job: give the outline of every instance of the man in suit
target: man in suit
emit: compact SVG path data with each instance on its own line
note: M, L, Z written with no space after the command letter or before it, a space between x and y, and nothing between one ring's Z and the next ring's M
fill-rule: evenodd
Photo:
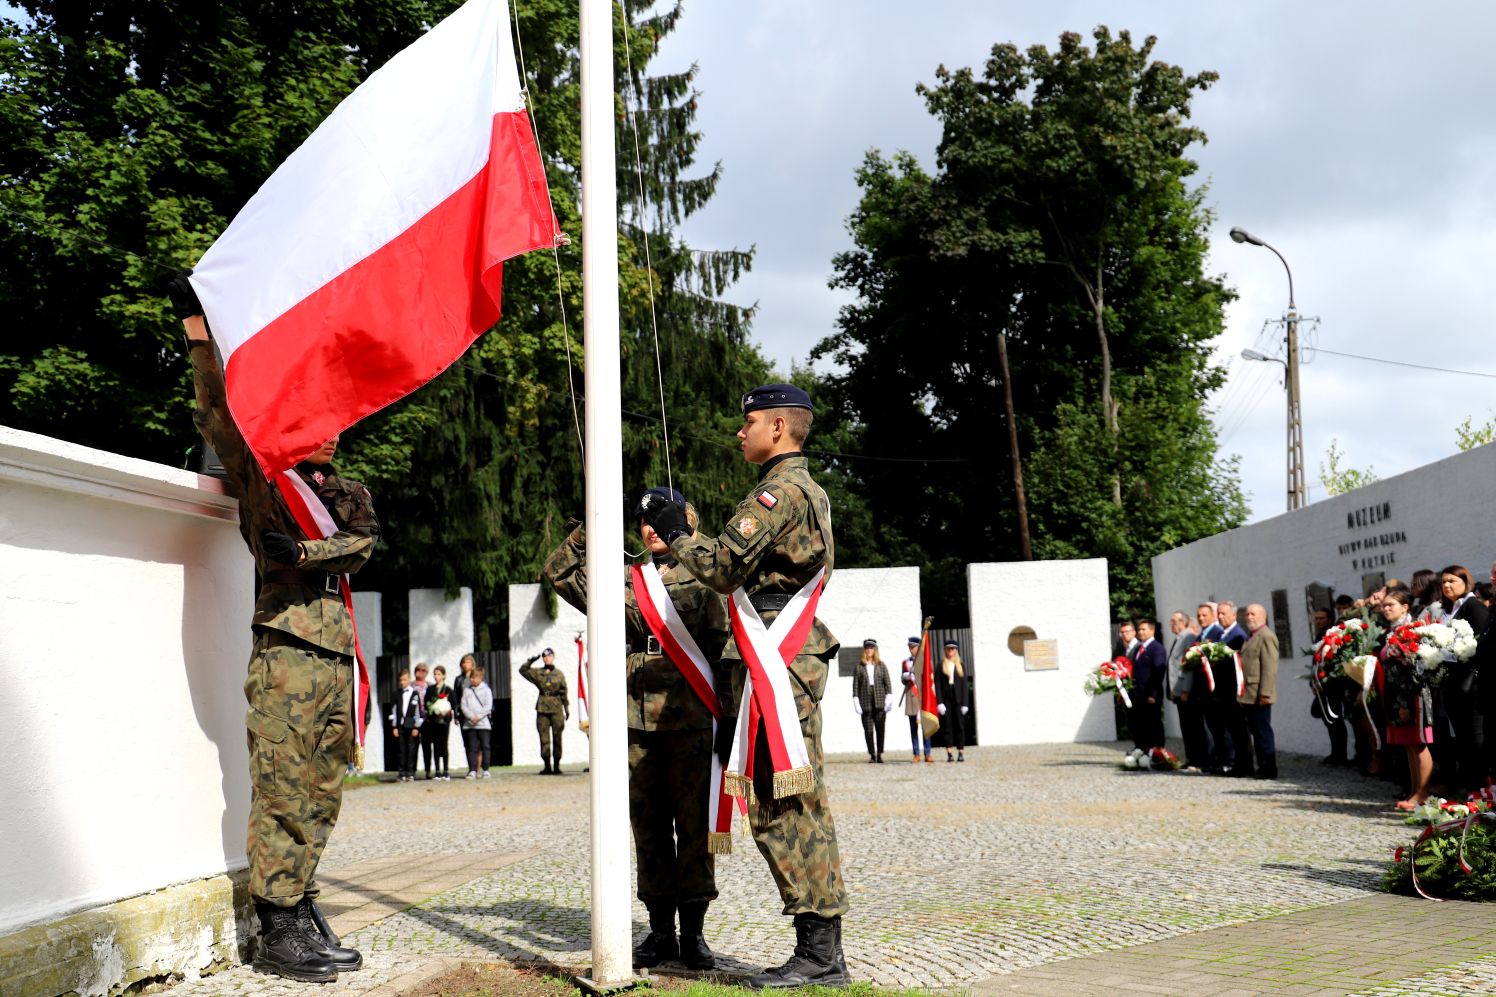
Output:
M1196 617L1199 634L1198 641L1202 643L1220 641L1224 632L1223 628L1217 620L1216 604L1211 602L1201 602L1197 608Z
M1199 641L1199 636L1191 629L1189 620L1182 611L1177 611L1170 616L1170 626L1173 637L1168 653L1168 697L1176 706L1185 747L1185 768L1203 768L1209 762L1210 750L1202 706L1193 696L1196 684L1205 689L1206 683L1197 671L1186 671L1183 667L1184 654Z
M1237 612L1234 603L1227 601L1220 601L1217 608L1217 618L1223 632L1219 640L1239 652L1249 636L1247 631L1242 627L1237 618Z
M1137 637L1135 627L1132 621L1123 621L1118 628L1118 636L1114 641L1112 653L1113 660L1119 657L1132 658L1139 644Z
M1271 708L1275 695L1279 650L1276 634L1268 627L1266 610L1260 603L1247 606L1246 620L1249 636L1241 651L1244 688L1238 699L1241 721L1238 730L1249 733L1255 749L1256 777L1260 779L1275 779L1277 775L1274 736L1271 725ZM1251 774L1251 760L1247 755L1245 739L1238 736L1238 774Z
M1134 663L1132 700L1133 706L1130 722L1135 747L1146 751L1164 744L1162 709L1167 668L1167 652L1155 638L1155 622L1150 619L1138 620L1136 628L1138 645L1133 654Z

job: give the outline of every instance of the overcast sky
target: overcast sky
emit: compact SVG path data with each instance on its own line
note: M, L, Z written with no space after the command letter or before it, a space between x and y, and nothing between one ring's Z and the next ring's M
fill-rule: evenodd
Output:
M1496 253L1496 88L1490 51L1496 8L1488 4L1301 3L957 2L953 0L723 3L688 0L680 27L661 51L662 69L698 63L704 163L721 159L725 172L719 195L684 230L694 246L757 246L757 264L734 297L760 306L754 335L785 371L830 331L843 296L826 288L832 255L850 246L844 221L858 200L854 172L867 149L906 149L930 166L939 130L913 89L938 67L980 66L994 42L1053 45L1064 29L1088 33L1097 23L1159 38L1156 56L1191 71L1216 70L1222 79L1194 103L1194 119L1211 140L1194 151L1217 214L1210 267L1239 292L1218 349L1224 360L1253 345L1282 356L1281 329L1262 329L1286 309L1287 284L1282 265L1268 250L1232 243L1225 233L1238 224L1276 245L1292 266L1300 312L1324 321L1306 340L1340 352L1496 373L1487 301ZM1302 369L1309 500L1324 498L1318 467L1333 437L1351 465L1389 476L1456 452L1455 428L1467 414L1483 422L1496 414L1496 380L1419 371L1321 354ZM1280 365L1231 360L1229 383L1215 399L1224 452L1240 454L1253 520L1285 510L1285 404Z

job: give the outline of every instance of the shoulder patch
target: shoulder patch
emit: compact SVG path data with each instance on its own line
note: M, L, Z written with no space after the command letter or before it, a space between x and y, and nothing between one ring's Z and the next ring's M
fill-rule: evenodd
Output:
M737 532L745 539L749 539L757 532L759 527L757 520L750 516L745 516L740 519L736 526ZM767 496L760 496L761 500Z
M771 510L777 505L778 501L777 497L770 491L765 490L756 496L757 502L766 509Z

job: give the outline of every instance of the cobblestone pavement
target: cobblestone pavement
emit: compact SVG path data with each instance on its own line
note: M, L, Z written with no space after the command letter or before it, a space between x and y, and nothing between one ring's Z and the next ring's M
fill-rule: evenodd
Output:
M1388 810L1390 787L1306 758L1282 758L1283 777L1274 784L1181 773L1130 773L1119 770L1120 745L1055 745L970 750L966 764L911 765L906 761L874 766L847 757L831 759L827 776L853 908L845 922L845 950L854 977L888 985L960 989L999 974L1369 896L1392 849L1411 834ZM489 781L379 785L350 792L322 866L328 875L393 855L528 855L497 870L478 870L471 880L351 933L348 941L364 950L370 968L322 988L270 980L244 967L172 988L172 995L364 993L438 955L549 962L580 969L588 963L587 777L539 778L527 771L497 771ZM734 854L718 860L719 901L708 914L708 937L730 970L781 962L793 944L793 931L751 838L738 836ZM1406 991L1382 988L1372 994L1445 993L1436 973ZM1449 977L1490 981L1491 965L1474 960L1495 945ZM644 910L635 903L636 938L644 932Z

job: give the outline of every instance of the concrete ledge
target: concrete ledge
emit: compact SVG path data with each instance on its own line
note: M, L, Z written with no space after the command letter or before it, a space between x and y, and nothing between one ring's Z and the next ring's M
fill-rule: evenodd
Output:
M254 937L252 908L244 872L193 881L86 911L0 937L0 994L73 995L92 997L119 994L139 981L170 977L195 978L243 961L248 956L247 947Z

